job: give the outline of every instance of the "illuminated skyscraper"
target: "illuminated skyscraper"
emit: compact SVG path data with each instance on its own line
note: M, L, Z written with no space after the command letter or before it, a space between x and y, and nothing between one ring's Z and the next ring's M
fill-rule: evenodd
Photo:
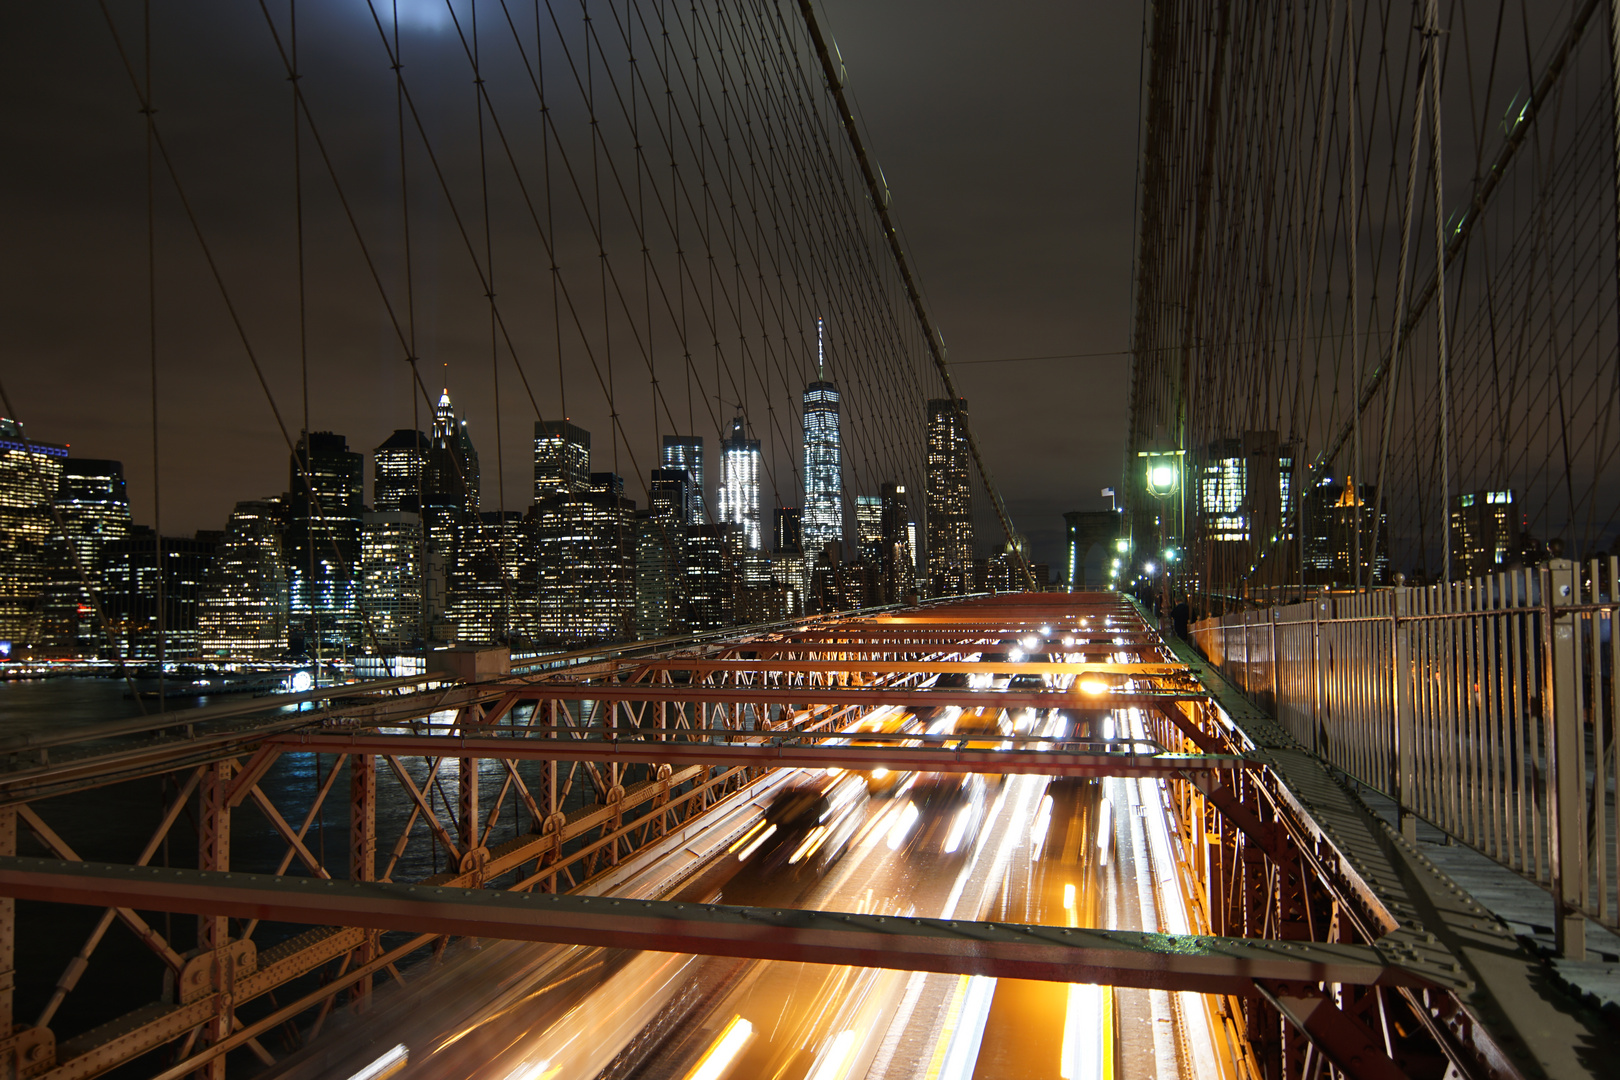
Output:
M591 438L589 432L565 420L536 421L534 432L534 497L536 502L561 494L577 494L589 490Z
M686 517L690 504L688 493L688 474L684 468L653 469L649 486L650 506L636 520L636 635L641 640L666 636L676 631L680 621L681 567Z
M592 489L577 493L554 495L536 504L533 513L538 602L537 634L545 643L569 646L629 640L635 635L635 503L622 497L622 481L615 475L598 473L589 481Z
M401 511L380 511L365 514L362 522L361 599L367 622L365 648L381 650L385 654L409 649L422 640L424 632L423 609L424 576L422 566L424 543L421 518L418 514Z
M685 521L686 525L701 525L707 522L704 500L704 446L702 436L665 435L662 441L662 465L664 469L685 469L689 478L687 491L688 505Z
M92 655L104 641L96 622L92 598L84 583L99 586L101 561L107 545L126 536L132 520L120 461L71 458L62 460L62 478L54 501L56 513L66 533L59 533L53 520L47 548L48 574L39 642L61 654Z
M1462 580L1491 573L1503 566L1520 561L1522 557L1523 539L1520 519L1517 511L1515 493L1511 490L1466 492L1453 496L1450 516L1452 575L1453 580Z
M954 595L970 592L973 582L974 535L970 481L970 455L967 434L967 406L965 400L935 399L928 401L929 414L925 495L928 585L930 595Z
M775 523L774 552L779 553L804 553L802 512L800 508L792 507L780 507L775 510Z
M915 588L915 569L914 538L906 486L889 481L881 486L878 563L886 602L899 603Z
M196 538L162 537L160 567L158 536L148 527L134 527L123 539L109 543L104 559L102 602L115 640L114 651L128 661L143 662L179 660L198 656L200 647L198 628L199 602L210 563L215 551L217 533L198 533ZM159 576L162 580L162 620L158 619Z
M294 651L331 656L355 649L360 643L359 567L364 457L349 450L344 436L326 432L312 432L301 436L290 464L290 491L286 501L288 524L284 538L290 588L290 644Z
M760 497L760 481L762 470L762 459L759 439L747 439L744 418L739 414L733 421L731 434L722 444L722 478L719 501L720 520L724 524L737 525L742 532L743 545L748 551L762 550L762 521Z
M197 621L201 652L210 656L278 658L286 649L289 595L287 578L282 558L280 507L272 501L238 501L204 578L198 603Z
M0 417L0 638L20 645L37 634L40 602L47 578L46 543L54 527L49 510L51 501L57 495L68 447L25 439L21 423Z
M437 403L422 483L423 511L427 518L430 530L447 514L452 517L479 513L481 485L478 454L473 446L465 419L457 418L447 388Z
M402 512L419 513L423 476L431 445L427 436L417 430L399 429L373 451L374 478L373 487L373 508L380 513Z
M883 533L883 500L881 496L871 495L858 495L855 500L858 558L875 565L881 560Z
M818 380L809 384L803 395L803 480L804 484L803 537L806 551L818 552L828 541L843 541L840 424L840 395L834 384L824 379L824 354L822 344L822 323L818 318Z

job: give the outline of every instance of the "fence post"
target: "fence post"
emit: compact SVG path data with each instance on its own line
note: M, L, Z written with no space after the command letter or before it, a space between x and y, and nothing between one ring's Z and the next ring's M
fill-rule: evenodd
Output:
M1267 611L1267 620L1269 625L1271 680L1272 716L1285 727L1287 726L1282 713L1280 689L1280 656L1278 650L1278 638L1277 627L1279 607L1274 604Z
M1566 559L1551 559L1542 575L1544 661L1546 668L1543 714L1551 736L1548 775L1551 880L1556 912L1556 948L1560 957L1585 959L1585 925L1580 898L1586 874L1586 846L1581 800L1584 779L1579 769L1582 729L1577 707L1575 615L1568 612L1555 615L1555 608L1565 608L1577 602L1575 563Z
M1311 751L1320 756L1322 752L1322 714L1325 699L1321 644L1321 616L1323 607L1328 602L1319 596L1309 601L1312 613L1312 659L1313 681L1313 706L1311 716Z
M1391 616L1392 694L1394 705L1394 788L1397 800L1400 832L1408 841L1415 841L1417 818L1412 803L1416 790L1416 729L1413 693L1413 674L1409 624L1402 623L1402 617L1409 613L1409 589L1397 585L1392 591L1390 612Z

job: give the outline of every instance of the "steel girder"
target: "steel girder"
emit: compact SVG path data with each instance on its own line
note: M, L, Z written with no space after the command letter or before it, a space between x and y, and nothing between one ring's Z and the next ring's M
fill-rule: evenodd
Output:
M1099 930L714 905L217 872L24 858L0 856L0 893L22 899L101 906L118 905L185 913L568 944L1067 982L1098 982L1127 987L1237 993L1252 991L1256 980L1424 987L1426 979L1390 963L1371 947Z
M647 741L646 736L616 740L458 735L358 734L305 732L266 739L262 752L370 753L399 756L596 761L629 764L705 764L739 766L870 769L880 766L898 770L961 773L1031 774L1074 777L1129 776L1177 777L1190 773L1242 766L1242 758L1228 755L1081 753L1057 749L971 749L958 746L802 745L766 735L770 742L716 744L711 742Z

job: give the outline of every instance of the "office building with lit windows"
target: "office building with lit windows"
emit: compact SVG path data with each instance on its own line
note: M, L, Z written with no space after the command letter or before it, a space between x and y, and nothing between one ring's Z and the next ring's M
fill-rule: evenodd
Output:
M199 657L201 646L198 617L205 581L217 544L213 534L200 533L195 537L162 537L161 544L151 527L137 526L122 539L109 544L104 559L102 604L108 619L112 651L126 661L136 663L170 662Z
M107 545L125 536L132 524L122 466L117 460L62 458L62 474L54 502L55 515L63 527L60 531L53 520L47 547L47 577L38 642L58 655L92 656L105 645L94 614L96 602L90 590L99 586L101 564Z
M681 574L684 536L689 505L687 472L683 467L652 470L649 488L650 507L636 516L636 637L641 640L668 636L676 632L680 624Z
M534 506L534 554L537 595L537 635L542 643L566 647L631 640L635 634L635 568L636 552L635 503L619 494L623 483L616 477L593 484L594 490L551 496Z
M927 450L925 504L926 558L929 595L955 595L970 592L973 582L974 535L970 480L971 466L967 427L968 417L966 399L933 399L928 402Z
M15 648L34 641L38 637L42 598L48 578L47 542L54 527L49 506L58 493L64 461L68 458L68 446L40 442L26 437L21 423L0 417L0 640L11 642Z
M1451 576L1456 581L1492 573L1506 565L1521 562L1523 555L1523 532L1513 490L1481 490L1453 495L1450 513Z
M732 624L734 583L733 552L727 528L721 524L689 527L685 536L681 577L681 629L687 633L700 633L724 629Z
M523 571L533 552L525 537L523 513L491 511L464 519L457 527L452 557L447 564L447 620L452 628L451 639L461 645L487 645L527 639L532 629L536 591L523 583L533 579Z
M203 580L197 615L200 649L205 656L250 659L275 659L286 651L288 640L289 589L282 549L281 508L274 500L239 501L235 506Z
M284 501L287 524L283 539L289 580L289 647L295 654L332 658L357 651L361 640L359 569L362 516L363 456L350 450L344 436L327 432L310 432L300 437L291 460L289 492Z
M722 477L719 495L719 516L721 524L736 525L742 532L742 546L750 551L761 551L763 537L760 488L763 469L759 440L747 438L744 418L740 414L733 419L730 436L722 442Z
M1217 439L1204 446L1194 462L1191 473L1195 487L1192 497L1193 529L1207 587L1217 593L1236 592L1249 577L1250 568L1264 556L1270 556L1267 566L1280 574L1298 561L1289 515L1293 497L1294 447L1272 431L1249 431L1241 437Z
M912 525L906 486L888 481L881 487L877 561L885 602L898 603L916 589Z
M420 514L403 511L375 511L362 515L361 602L365 617L365 649L385 654L418 648L424 637L424 564L425 538Z
M857 557L874 565L880 562L883 536L882 522L883 518L883 498L876 495L860 495L855 498L857 545Z
M704 441L701 436L665 435L662 440L662 467L666 470L684 470L688 477L688 506L684 524L689 525L702 525L707 523L704 495Z
M423 479L431 445L427 436L414 429L399 429L373 450L373 509L380 513L404 512L420 513Z
M534 497L536 502L558 495L581 493L589 489L591 442L590 433L566 420L536 421L534 431Z

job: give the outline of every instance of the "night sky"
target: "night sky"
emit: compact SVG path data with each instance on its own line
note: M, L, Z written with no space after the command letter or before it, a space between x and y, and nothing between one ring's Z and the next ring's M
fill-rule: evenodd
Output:
M1117 484L1125 425L1141 9L1135 4L831 3L820 9L849 69L848 89L893 196L892 206L996 480L1038 560L1061 563L1062 511L1106 507L1098 489ZM135 98L98 6L83 0L8 6L0 16L0 92L7 103L8 152L0 158L0 370L15 413L35 439L70 443L75 455L123 460L136 521L154 522L146 301L143 131ZM250 211L288 202L290 95L257 4L213 3L154 2L154 78L158 117L288 430L303 424L291 245L284 216ZM233 503L286 490L288 451L171 188L158 185L158 400L163 532L173 535L223 526ZM366 269L348 241L342 210L320 179L305 143L311 428L341 431L362 452L411 422L413 401L392 331L364 293ZM501 388L502 452L496 453L494 392L477 291L467 288L448 224L427 222L416 237L417 327L425 360L454 360L448 380L482 454L485 508L496 506L503 461L506 507L528 504L531 407L508 374ZM396 208L386 199L366 200L368 180L385 190L394 164L392 85L363 1L299 5L307 88L363 224L380 230ZM473 109L459 71L438 61L451 30L440 3L400 2L407 63L429 118ZM567 373L571 415L600 434L593 466L631 474L651 467L648 446L613 455L588 373ZM108 0L138 65L140 5ZM535 268L506 261L507 291L532 284ZM380 272L395 270L398 252L378 250Z

